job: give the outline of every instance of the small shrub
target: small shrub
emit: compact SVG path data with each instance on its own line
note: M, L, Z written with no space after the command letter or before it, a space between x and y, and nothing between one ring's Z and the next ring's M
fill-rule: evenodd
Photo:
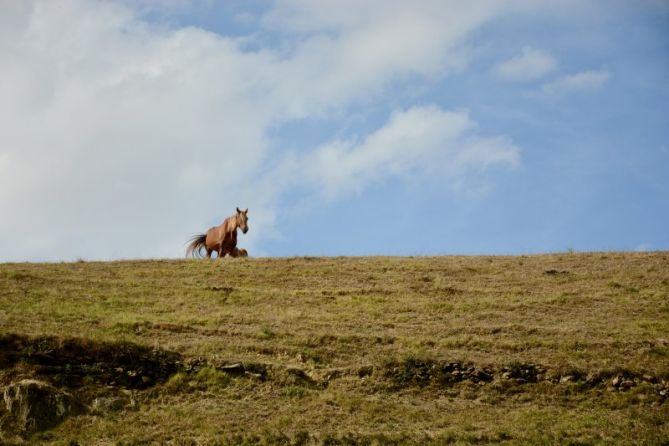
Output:
M187 389L188 379L188 374L180 372L175 374L165 383L164 388L169 391L176 392L183 391Z
M229 385L232 379L229 375L223 372L212 367L205 367L198 371L195 377L194 381L198 387L203 388L213 387L218 386L225 386Z

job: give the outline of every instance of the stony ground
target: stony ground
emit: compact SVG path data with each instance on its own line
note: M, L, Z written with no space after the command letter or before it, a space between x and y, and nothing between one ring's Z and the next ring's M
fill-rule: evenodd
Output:
M221 261L173 260L0 265L0 383L6 402L0 405L0 444L457 444L484 443L521 444L668 444L669 436L669 252L650 253L606 253L503 257L225 259ZM38 406L32 393L42 395L38 400L55 402ZM49 413L66 406L64 413Z

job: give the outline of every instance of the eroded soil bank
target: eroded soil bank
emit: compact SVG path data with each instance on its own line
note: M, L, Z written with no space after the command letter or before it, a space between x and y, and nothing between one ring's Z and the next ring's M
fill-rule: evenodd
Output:
M666 403L669 386L669 373L661 376L620 368L592 371L566 368L554 369L533 363L492 364L484 365L410 357L402 360L388 360L380 364L334 369L284 367L276 364L213 360L200 357L188 358L176 352L148 347L129 342L96 342L88 339L47 336L32 337L18 334L0 335L0 377L5 403L1 410L3 435L20 439L54 427L68 416L137 409L137 399L149 404L162 393L189 393L219 385L219 380L210 378L218 374L237 379L245 379L254 384L247 389L263 392L263 387L291 389L325 390L336 380L373 382L378 392L400 392L406 389L438 391L466 383L483 394L487 391L486 385L499 391L503 388L514 393L529 392L532 385L569 387L570 392L591 392L595 390L611 392L626 392L642 386L642 390L637 392L645 405L662 405ZM25 401L16 401L16 387L25 384L33 386L33 395L22 396ZM75 409L61 409L64 401ZM27 406L32 405L46 405L37 409ZM47 404L50 399L59 403Z

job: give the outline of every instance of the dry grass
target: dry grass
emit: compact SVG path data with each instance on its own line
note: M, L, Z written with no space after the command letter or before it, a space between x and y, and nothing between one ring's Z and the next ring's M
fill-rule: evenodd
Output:
M669 252L568 254L512 257L322 258L137 261L51 264L0 264L0 333L82 338L99 343L130 343L179 353L188 366L165 382L134 392L139 408L70 418L52 431L37 434L30 440L62 445L74 439L83 444L234 444L239 443L348 444L427 443L662 444L669 441L669 405L662 393L669 375ZM492 380L456 379L444 367L451 362L472 370L490 370ZM240 362L255 374L235 375L221 370L222 365ZM536 367L535 376L526 381L514 372ZM21 374L15 368L0 370L3 381ZM624 388L610 384L615 377L626 377L631 384Z

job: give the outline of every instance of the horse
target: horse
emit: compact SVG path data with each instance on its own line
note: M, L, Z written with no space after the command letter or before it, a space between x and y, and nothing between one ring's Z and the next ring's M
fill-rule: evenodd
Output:
M235 214L225 219L221 225L215 227L211 227L205 234L197 234L190 239L186 255L194 257L201 257L201 250L205 247L207 257L211 258L212 252L216 251L220 259L227 254L231 254L233 251L237 252L237 229L240 228L244 234L248 232L248 208L242 212L237 206Z
M232 257L248 257L248 252L247 250L243 248L239 248L235 247L230 253L229 255Z

